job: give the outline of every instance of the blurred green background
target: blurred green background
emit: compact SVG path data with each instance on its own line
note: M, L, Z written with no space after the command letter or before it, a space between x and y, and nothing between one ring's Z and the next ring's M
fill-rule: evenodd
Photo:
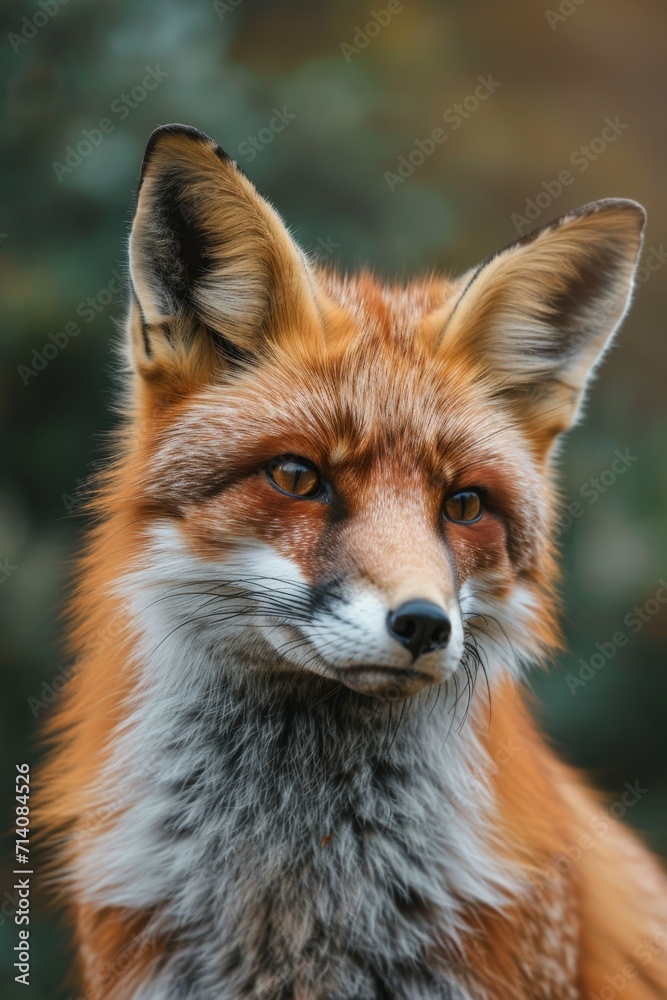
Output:
M533 680L545 723L567 758L587 768L614 799L637 780L645 791L626 816L667 856L666 649L667 605L660 603L660 580L667 577L667 498L664 311L667 215L664 40L667 34L667 8L658 0L613 5L603 0L437 2L433 0L277 3L261 0L51 0L20 3L2 0L0 54L4 111L0 197L0 246L4 333L1 339L2 469L0 537L1 638L3 657L0 796L7 828L15 762L39 759L35 731L48 711L49 688L67 666L59 650L59 619L69 562L84 526L77 512L77 489L103 454L105 433L113 424L116 320L122 318L125 247L143 147L154 126L174 120L194 124L214 136L279 208L303 246L347 268L371 261L380 273L399 276L432 267L459 272L529 228L590 200L621 194L645 203L649 216L644 265L633 311L597 382L584 426L572 433L562 459L564 496L579 514L563 527L566 626L570 649L550 675ZM70 996L60 985L67 965L64 934L34 894L32 1000ZM12 881L8 862L2 872L0 919L2 996L22 995L12 980ZM409 172L404 166L420 141L440 126L447 138ZM269 129L276 108L287 122L280 131ZM474 98L481 77L487 80L487 98ZM402 162L405 180L391 180Z

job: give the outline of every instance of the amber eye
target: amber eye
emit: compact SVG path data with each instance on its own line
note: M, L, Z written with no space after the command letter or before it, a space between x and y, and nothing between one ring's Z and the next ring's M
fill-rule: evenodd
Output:
M267 474L272 483L283 492L296 497L309 498L316 496L321 490L321 478L317 469L305 459L289 455L272 458L267 467Z
M471 490L465 490L453 494L445 500L444 507L444 512L447 519L454 522L461 523L471 523L479 519L482 514L482 502L478 493Z

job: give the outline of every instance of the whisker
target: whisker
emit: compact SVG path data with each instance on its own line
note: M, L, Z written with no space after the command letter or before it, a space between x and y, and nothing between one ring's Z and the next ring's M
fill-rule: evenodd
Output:
M389 754L392 748L399 730L405 712L406 704L405 698L402 703L398 721L390 743L385 753Z
M437 706L440 697L442 686L442 683L435 686L436 687L436 691L433 705L430 710L427 716L427 719L430 719ZM445 687L447 682L445 680Z
M453 707L447 711L451 716L450 723L442 745L443 750L450 736L455 719L455 714L452 714L455 710L458 699L458 682L456 672L452 676L452 682L453 680L455 690L454 695L455 698ZM449 700L449 695L448 686L447 684L446 691L447 700Z

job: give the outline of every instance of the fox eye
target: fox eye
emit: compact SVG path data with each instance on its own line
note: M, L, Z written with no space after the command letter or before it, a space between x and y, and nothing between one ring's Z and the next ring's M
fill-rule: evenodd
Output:
M480 496L476 491L470 490L464 490L453 494L446 499L444 505L444 512L445 516L449 521L468 524L476 521L480 519L482 515L482 502Z
M321 477L314 465L307 460L296 456L285 455L274 458L269 462L266 470L268 478L279 490L289 495L301 498L314 498L321 490Z

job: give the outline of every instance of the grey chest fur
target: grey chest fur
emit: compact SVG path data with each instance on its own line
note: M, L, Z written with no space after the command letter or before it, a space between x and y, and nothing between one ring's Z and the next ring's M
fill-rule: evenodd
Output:
M452 875L468 847L458 831L456 811L446 812L448 792L442 771L442 748L449 723L428 717L422 704L413 704L398 724L401 710L329 689L316 697L290 692L261 699L256 691L229 689L213 711L203 705L178 712L148 793L159 804L151 831L153 858L164 858L170 884L165 886L160 921L175 943L159 978L166 987L145 997L209 1000L228 998L372 1000L376 998L457 1000L465 996L455 985L456 974L444 957L459 915L460 893Z

